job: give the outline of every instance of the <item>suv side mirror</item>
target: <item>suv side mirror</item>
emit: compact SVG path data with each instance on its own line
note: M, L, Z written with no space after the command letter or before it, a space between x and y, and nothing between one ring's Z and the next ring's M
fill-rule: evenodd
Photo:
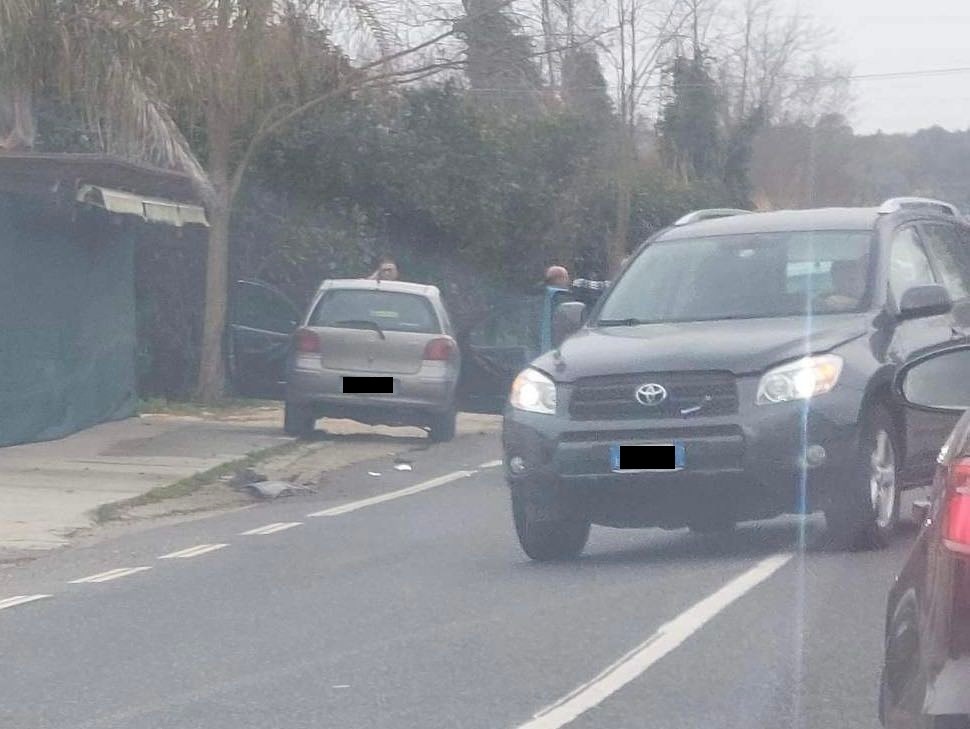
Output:
M552 322L552 342L554 347L558 347L564 340L581 328L585 318L587 309L586 305L580 302L564 302L556 307L553 313Z
M947 313L952 309L953 304L948 292L944 287L938 284L932 284L913 287L905 291L900 299L898 318L902 320L934 316Z
M960 413L970 407L970 378L966 377L970 369L970 345L958 345L919 357L904 364L896 375L893 385L897 398L905 405L932 412Z

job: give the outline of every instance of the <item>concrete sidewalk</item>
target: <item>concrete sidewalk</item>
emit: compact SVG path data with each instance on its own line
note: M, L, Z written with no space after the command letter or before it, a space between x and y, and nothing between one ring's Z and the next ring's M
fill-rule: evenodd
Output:
M199 417L167 415L147 415L94 427L61 440L0 448L0 551L28 551L52 549L68 544L71 533L93 526L92 512L100 506L134 497L259 451L293 441L282 433L282 411L276 407L250 408L227 415ZM401 450L414 445L414 437L422 434L416 429L373 428L344 421L326 421L321 424L329 435L340 437L311 444L310 448L354 448L353 459L393 452L399 438ZM494 427L494 423L477 416L461 416L459 429ZM386 437L369 446L376 433ZM358 433L362 442L354 442Z

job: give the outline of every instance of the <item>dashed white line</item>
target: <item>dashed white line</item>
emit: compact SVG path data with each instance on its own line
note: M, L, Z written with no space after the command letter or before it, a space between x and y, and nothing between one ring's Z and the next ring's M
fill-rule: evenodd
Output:
M150 565L130 568L120 568L97 574L69 581L69 584L94 583L98 583L105 582L125 577L134 574L152 569Z
M720 612L775 573L792 559L792 554L780 554L768 558L729 582L664 625L645 641L611 665L590 681L578 687L558 701L535 714L531 720L521 725L516 729L559 729L601 703L617 691L640 676L655 663L679 646Z
M43 599L51 597L51 595L45 594L38 594L34 595L28 595L16 596L0 600L0 610L10 608Z
M273 523L249 530L241 533L241 535L267 535L282 531L302 525L302 522L281 522L279 523Z
M306 516L310 517L324 517L341 515L371 506L411 495L432 489L474 475L477 471L458 471L402 489L377 496L345 504L335 507L311 513Z
M481 464L476 468L480 469L489 469L499 467L503 465L503 460L499 459L497 460L489 461Z
M198 556L221 549L230 545L223 543L218 544L203 544L177 551L158 557L158 559L186 559Z

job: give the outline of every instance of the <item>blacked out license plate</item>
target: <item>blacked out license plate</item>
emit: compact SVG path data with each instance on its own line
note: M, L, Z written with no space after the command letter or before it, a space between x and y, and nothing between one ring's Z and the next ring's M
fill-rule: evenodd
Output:
M611 471L616 472L653 472L676 471L685 468L685 448L683 443L679 442L674 443L631 445L612 445L610 450L611 462Z
M393 394L394 390L393 382L393 378L389 377L373 377L351 376L343 376L343 394Z

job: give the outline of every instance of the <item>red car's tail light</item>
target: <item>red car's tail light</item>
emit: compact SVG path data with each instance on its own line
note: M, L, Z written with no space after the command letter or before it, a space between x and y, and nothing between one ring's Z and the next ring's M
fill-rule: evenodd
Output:
M457 353L457 347L455 341L449 338L437 338L428 342L425 348L423 359L434 361L448 361L454 358Z
M319 335L314 331L307 329L301 329L294 332L295 348L298 353L319 353L321 350L321 343Z
M970 555L970 458L963 458L954 461L949 466L947 474L947 489L945 509L943 516L943 537L946 545L949 549Z

